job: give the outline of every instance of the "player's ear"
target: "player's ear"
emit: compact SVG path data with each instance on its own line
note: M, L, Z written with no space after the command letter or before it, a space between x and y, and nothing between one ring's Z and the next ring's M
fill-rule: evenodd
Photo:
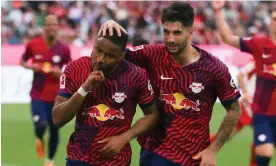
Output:
M188 39L190 39L192 35L193 31L193 28L190 28L188 31Z

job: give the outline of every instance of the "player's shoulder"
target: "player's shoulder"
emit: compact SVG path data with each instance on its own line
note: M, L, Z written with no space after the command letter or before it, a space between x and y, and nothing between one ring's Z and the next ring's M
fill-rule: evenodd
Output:
M258 42L258 44L261 44L265 42L270 41L269 37L262 35L254 35L256 36L246 37L242 37L242 40L245 41Z
M214 72L216 70L219 71L225 71L220 69L226 69L227 67L221 60L209 52L201 48L194 46L195 47L200 51L201 57L200 59L202 63L201 63L204 68L208 70L210 70L210 72ZM212 71L213 69L214 71Z
M146 73L145 69L142 68L132 63L127 61L128 60L123 60L123 64L125 68L125 71L133 75L138 76L142 76L146 74Z
M165 50L165 45L163 44L148 44L144 45L141 45L132 47L128 47L128 50L131 51L140 51L138 50L149 52L154 51L158 51Z
M79 70L84 70L88 68L88 70L90 65L91 67L91 58L86 56L84 56L72 61L67 65L66 69L74 70L72 69Z
M27 45L35 45L40 44L43 40L44 39L40 36L39 36L37 37L36 37L28 41Z

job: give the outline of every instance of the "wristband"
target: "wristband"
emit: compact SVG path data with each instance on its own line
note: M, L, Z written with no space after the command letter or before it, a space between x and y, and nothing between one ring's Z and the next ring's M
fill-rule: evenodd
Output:
M77 92L82 96L84 97L89 93L85 91L82 86L78 89L79 90Z

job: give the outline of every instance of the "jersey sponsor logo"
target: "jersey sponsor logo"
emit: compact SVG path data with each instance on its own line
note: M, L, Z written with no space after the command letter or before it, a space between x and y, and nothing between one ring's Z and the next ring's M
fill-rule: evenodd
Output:
M130 47L129 50L132 51L137 51L143 49L145 47L143 45L139 45L141 46Z
M159 100L163 101L167 104L171 105L174 109L179 110L183 109L187 110L191 109L195 111L200 111L199 106L199 100L196 101L198 102L195 102L187 98L183 95L179 93L175 93L173 94L161 94L161 98L160 96Z
M67 75L63 74L62 75L60 78L60 89L65 89L66 80L66 76Z
M271 65L264 65L263 71L264 73L268 73L272 75L276 76L276 63L275 63Z
M112 100L113 99L118 103L122 103L127 97L128 96L124 94L126 93L120 92L114 92L116 93L112 96Z
M61 57L58 55L54 55L52 58L53 62L55 63L59 63L61 61Z
M113 108L111 108L104 104L99 104L99 105L91 107L86 109L86 112L83 112L82 115L88 115L93 118L95 118L100 121L114 120L114 118L123 119L124 119L123 112L124 114L123 108L120 108L120 110L117 110Z
M165 78L162 74L160 78L162 80L170 80L175 78L166 77Z
M151 93L152 96L154 92L152 86L150 82L150 80L148 80L148 88Z
M202 83L198 83L194 82L188 87L192 89L192 92L196 93L200 93L203 89L204 91L204 85L203 87Z

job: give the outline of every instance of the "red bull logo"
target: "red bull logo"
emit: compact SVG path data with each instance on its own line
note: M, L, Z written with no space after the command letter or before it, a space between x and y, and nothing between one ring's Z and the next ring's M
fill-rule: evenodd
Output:
M187 109L185 110L191 109L196 111L200 111L199 107L198 109L199 103L198 101L197 103L192 101L181 94L179 93L175 93L173 94L162 94L161 100L165 102L167 104L173 105L172 106L172 107L178 110L183 109Z
M264 68L264 72L267 73L271 74L275 76L276 76L276 63L275 63L271 65L265 65Z
M123 109L117 110L109 107L103 104L99 104L99 105L91 107L87 109L87 115L89 115L91 117L95 118L100 121L105 121L111 119L109 120L113 120L115 119L113 118L124 119L123 113L124 113Z

